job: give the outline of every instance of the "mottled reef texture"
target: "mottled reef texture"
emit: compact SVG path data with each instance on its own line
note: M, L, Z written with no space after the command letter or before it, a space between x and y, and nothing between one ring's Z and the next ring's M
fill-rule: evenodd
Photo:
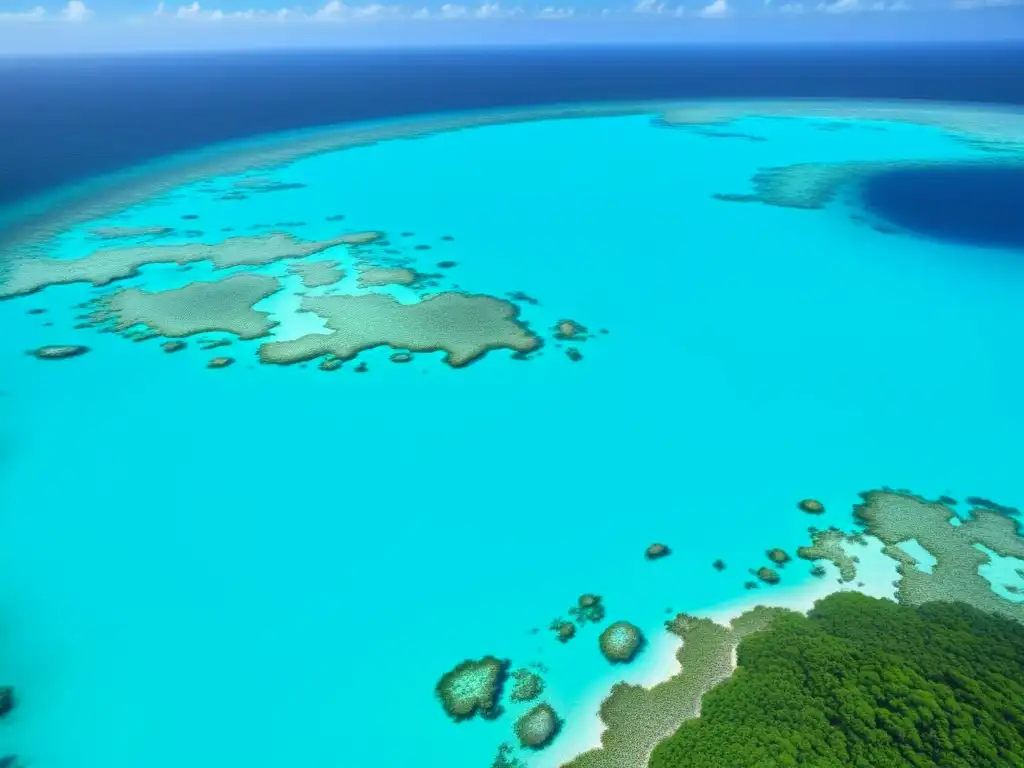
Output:
M667 109L662 112L661 119L664 125L721 126L743 117L780 117L892 122L925 125L943 129L970 139L1016 145L1024 134L1024 112L1019 110L921 101L861 102L849 100L806 99L802 100L731 101L696 103Z
M101 227L90 230L90 234L101 239L114 239L153 236L160 236L169 234L173 232L173 228L165 226L155 225L151 226L122 227L118 226Z
M492 656L486 656L482 659L464 661L441 677L436 687L436 692L446 713L454 720L459 721L469 719L478 714L487 719L493 719L502 713L499 702L509 663Z
M357 245L380 238L381 232L351 234L322 241L306 241L284 233L271 233L263 236L230 238L215 244L170 244L104 249L78 259L26 259L9 264L7 279L0 288L0 299L29 294L49 286L85 282L98 286L136 275L140 267L151 264L172 263L183 265L208 260L218 269L242 266L262 266L279 260L304 257L340 245Z
M578 597L577 601L577 605L569 609L569 613L581 627L588 623L599 623L604 619L606 611L601 595L587 593Z
M544 748L554 739L561 727L561 721L553 708L549 704L543 703L532 708L517 719L514 728L521 746L527 748L536 750Z
M534 700L542 693L545 687L543 679L533 671L526 669L518 669L509 676L512 682L512 688L509 697L512 702L525 702Z
M915 605L930 601L959 601L1024 622L1024 603L1008 600L994 593L989 582L978 573L978 567L991 561L989 555L976 545L982 546L1002 557L1024 558L1024 540L1018 531L1018 522L1006 514L979 507L972 509L969 519L963 519L958 526L949 523L956 515L952 508L938 501L929 501L913 494L881 490L862 493L863 502L855 507L854 516L864 525L865 533L881 540L886 546L885 552L899 562L898 571L901 577L897 589L897 598L900 602ZM898 546L913 539L932 555L936 561L929 574L917 568L916 560Z
M271 320L268 313L254 310L253 305L280 289L280 283L276 278L253 274L238 274L220 281L192 283L178 289L156 292L149 292L134 288L118 291L97 301L96 321L112 321L116 330L122 331L137 325L143 325L166 337L179 338L202 332L221 331L234 334L243 339L259 338L267 335L276 322Z
M58 360L81 356L89 351L88 347L77 345L47 345L28 352L39 360Z
M620 621L612 624L603 631L599 638L599 645L601 652L608 661L615 663L629 663L634 659L644 644L644 636L640 629L629 622Z
M843 545L852 541L849 536L837 528L830 528L823 531L817 531L812 534L812 544L798 548L797 557L813 562L823 560L830 562L839 569L841 580L845 582L853 581L857 575L856 560L847 551Z
M830 163L807 163L761 169L752 178L754 193L749 197L769 205L805 209L821 209L833 200L841 189L882 173L897 171L947 167L954 165L960 168L997 166L1003 168L1010 164L1024 168L1024 160L1008 157L968 160L937 160L922 159L891 161L857 161Z
M601 738L602 746L577 756L565 768L646 768L649 756L655 745L674 732L682 721L698 716L701 695L731 675L733 651L742 637L764 628L784 610L758 607L737 618L728 628L705 619L698 619L681 614L665 624L666 628L681 638L684 644L676 654L682 670L669 679L650 688L624 683L617 683L600 707L600 716L606 726Z
M333 260L326 261L300 262L290 265L289 270L300 276L303 286L310 289L332 285L342 280L344 276L344 270L339 267L340 262Z
M390 295L372 294L353 296L302 297L301 308L323 317L332 333L307 335L293 340L267 342L258 351L264 363L288 364L307 361L330 355L343 360L351 359L361 351L380 346L416 352L444 351L446 362L453 367L462 367L481 357L489 351L503 348L523 353L535 350L542 342L518 320L518 308L513 304L488 296L448 292L430 296L411 304L402 304Z
M368 266L360 269L358 276L358 286L362 288L395 285L409 286L415 284L420 277L415 271L405 268L393 268Z

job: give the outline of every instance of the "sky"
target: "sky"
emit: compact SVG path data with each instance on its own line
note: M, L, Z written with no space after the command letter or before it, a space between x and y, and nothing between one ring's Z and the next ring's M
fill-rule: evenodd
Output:
M307 5L291 5L288 0L192 0L188 2L133 0L61 0L37 5L33 0L0 0L0 55L179 50L450 45L666 42L703 43L956 40L1024 39L1024 0L345 0L317 0Z

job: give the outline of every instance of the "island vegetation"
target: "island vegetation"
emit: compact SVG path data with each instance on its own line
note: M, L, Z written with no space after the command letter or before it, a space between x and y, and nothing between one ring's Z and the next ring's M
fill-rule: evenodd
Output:
M844 591L821 600L807 616L793 613L777 616L770 629L744 638L738 648L738 669L730 679L703 696L700 717L683 723L677 732L654 748L649 768L731 768L735 766L814 766L818 768L936 766L947 768L1024 765L1024 625L961 603L933 602L912 606Z

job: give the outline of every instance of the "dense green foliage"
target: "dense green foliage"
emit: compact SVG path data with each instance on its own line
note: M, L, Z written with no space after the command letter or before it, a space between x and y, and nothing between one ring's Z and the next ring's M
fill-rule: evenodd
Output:
M688 722L655 749L650 768L774 768L778 766L807 766L815 768L972 768L1024 766L1024 626L958 603L933 603L913 608L852 593L838 593L821 601L807 617L792 614L779 618L769 630L748 637L739 645L736 675L704 696L700 718Z

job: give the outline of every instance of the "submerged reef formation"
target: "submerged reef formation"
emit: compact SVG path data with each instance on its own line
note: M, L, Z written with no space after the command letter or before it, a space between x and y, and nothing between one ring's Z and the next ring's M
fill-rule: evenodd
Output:
M14 688L10 686L0 686L0 718L6 717L14 708L16 702ZM21 763L15 755L7 755L0 758L0 768L18 768Z
M705 695L699 718L685 723L653 751L649 768L720 768L724 766L995 766L1021 765L1024 748L1024 626L960 603L938 603L914 607L843 591L820 600L806 616L791 614L777 617L767 631L744 639L738 646L737 661L743 672Z
M766 567L762 567L752 572L760 581L772 585L778 584L781 579L778 573L773 569Z
M263 275L242 273L214 282L195 282L178 289L150 292L134 288L121 290L98 300L97 310L92 317L94 322L112 321L116 330L123 331L137 325L142 325L166 337L178 338L209 331L222 331L234 334L243 340L265 337L277 323L267 313L254 310L253 305L278 291L281 286L279 279Z
M829 99L754 100L721 101L674 105L662 111L660 121L665 126L722 126L740 118L755 117L815 118L828 120L834 130L837 121L846 120L905 123L930 126L946 130L969 141L984 141L1003 144L1013 147L1019 145L1024 135L1024 115L1018 110L987 106L983 107L936 102L899 100L889 101L865 101Z
M845 550L843 544L852 541L851 537L834 526L829 529L812 533L812 545L799 547L796 555L801 558L812 562L822 560L830 562L839 569L841 581L846 582L852 581L857 577L856 559ZM825 574L822 568L821 576Z
M280 260L305 257L341 245L355 245L374 241L383 235L379 231L344 235L332 239L317 241L302 240L286 233L271 233L260 236L230 238L215 244L167 244L106 249L97 251L85 257L76 259L33 258L16 261L9 266L7 279L0 287L0 299L30 294L49 286L82 283L102 286L117 280L135 276L144 265L176 263L180 266L209 260L218 270L241 266L263 266Z
M782 567L787 563L791 561L791 557L783 550L778 548L774 548L766 551L766 556L775 564L780 567Z
M90 230L90 234L101 239L116 239L140 237L156 237L170 234L174 231L171 227L155 225L149 226L112 226L100 227Z
M823 514L825 510L824 505L818 500L808 498L802 500L798 503L798 507L800 510L809 514Z
M576 625L572 622L560 619L556 619L548 626L555 634L558 640L563 643L567 642L576 636Z
M569 319L564 319L557 322L552 330L555 338L562 341L577 341L585 339L588 332L586 327L576 321Z
M569 610L569 613L576 621L581 626L587 623L597 623L603 620L605 616L605 608L601 596L587 593L580 596L577 601L577 605Z
M1008 600L992 591L990 584L977 570L990 561L990 556L980 546L1002 557L1024 558L1024 541L1013 516L979 507L973 508L969 519L959 519L952 508L943 503L907 493L888 490L877 490L862 493L863 502L854 508L854 516L864 527L865 534L882 540L887 555L898 560L899 582L897 588L897 598L902 604L917 605L932 601L959 601L987 612L999 614L1024 623L1024 603ZM936 559L929 573L917 568L916 560L898 546L913 539ZM959 525L950 524L955 517Z
M671 550L667 545L660 543L656 543L649 545L645 552L645 557L649 560L658 560L671 554Z
M410 286L415 284L421 279L416 271L404 267L391 268L375 266L367 266L359 269L358 280L358 286L362 288L392 285Z
M512 746L508 743L504 743L499 746L496 757L492 763L491 768L525 768L525 764L514 755Z
M521 746L532 749L541 749L550 744L560 729L561 722L553 708L548 703L543 703L534 707L517 719L514 727Z
M1024 168L1024 159L1001 157L993 158L946 160L931 160L927 159L874 161L854 161L827 163L805 163L761 169L751 178L754 189L753 198L768 205L812 210L823 208L834 199L841 189L884 173L900 171L939 169L954 166L960 169L1015 166ZM719 195L717 199L728 199Z
M453 720L460 721L469 719L478 714L485 719L493 719L501 714L499 701L509 665L508 661L488 655L479 660L466 660L442 676L435 689L445 711Z
M632 661L640 650L644 642L644 637L640 629L629 622L621 621L612 624L603 631L599 638L599 646L602 653L607 660L614 663L628 663Z
M789 612L784 610L757 607L734 620L729 628L705 619L698 619L681 613L666 623L666 628L684 641L676 656L682 668L676 675L649 688L625 683L617 683L600 707L600 716L606 727L601 736L601 746L581 754L568 763L564 768L647 768L647 761L652 749L663 739L674 732L682 721L698 716L702 694L732 674L732 657L735 646L743 637L766 628L775 617Z
M85 346L75 345L47 345L33 350L28 353L41 360L55 360L66 359L79 356L88 352L89 348Z
M528 669L522 668L511 673L512 688L509 697L512 702L525 702L534 700L543 692L545 685L543 679L536 673Z
M332 285L342 280L344 276L344 270L339 267L339 262L335 260L300 262L290 265L289 270L300 276L303 286L310 289Z
M281 364L304 362L330 355L342 360L351 359L362 351L383 345L416 352L444 351L446 363L453 367L465 366L492 350L503 348L524 353L537 349L542 342L518 320L518 307L490 296L448 292L429 296L415 303L404 304L387 294L368 294L352 296L303 296L301 307L324 318L331 333L309 334L293 340L269 341L259 348L261 362Z

